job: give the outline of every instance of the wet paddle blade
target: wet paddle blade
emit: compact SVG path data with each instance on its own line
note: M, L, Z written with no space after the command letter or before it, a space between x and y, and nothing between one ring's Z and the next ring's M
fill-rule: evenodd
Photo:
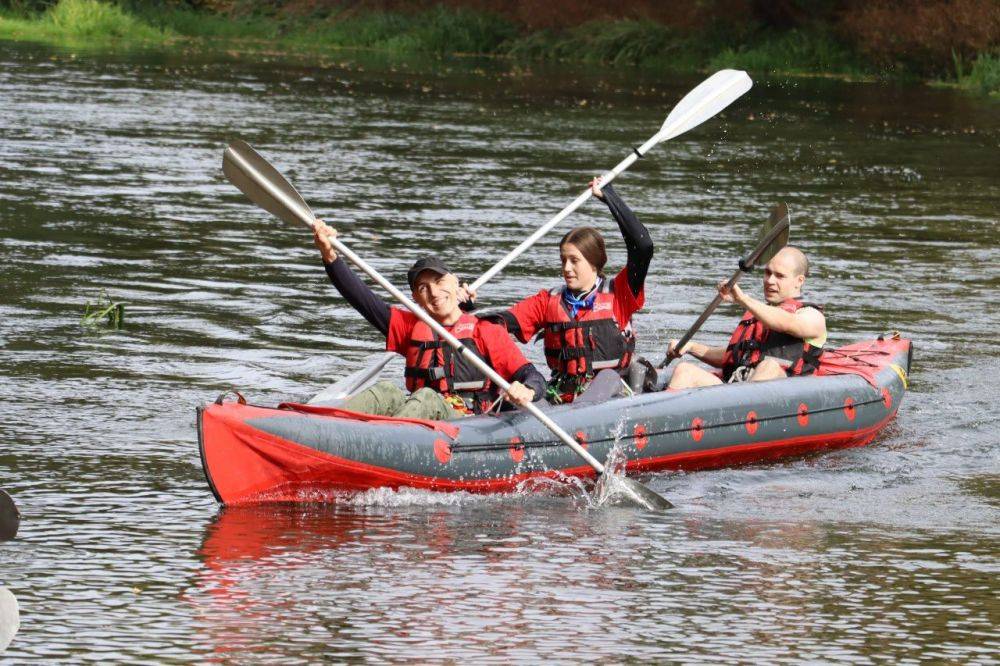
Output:
M660 511L669 509L674 506L663 497L637 481L618 474L603 474L598 481L598 486L595 492L598 505L636 506L653 511Z
M786 203L781 203L771 208L770 215L763 228L760 239L764 240L770 231L779 224L787 220L783 231L764 249L755 262L755 265L760 266L764 265L788 243L790 231L790 215L788 207Z
M223 171L227 178L254 203L288 223L304 223L311 226L316 217L298 192L280 173L248 144L240 139L229 144L224 152Z
M673 505L665 498L650 489L646 486L634 480L625 478L623 481L623 492L628 495L633 502L640 506L652 511L659 511L673 508Z
M0 489L0 541L13 539L16 535L19 527L20 517L18 509L10 496L4 491Z
M659 140L667 140L685 132L719 113L752 88L752 81L745 71L727 69L715 73L687 94L675 107L665 121L659 134Z

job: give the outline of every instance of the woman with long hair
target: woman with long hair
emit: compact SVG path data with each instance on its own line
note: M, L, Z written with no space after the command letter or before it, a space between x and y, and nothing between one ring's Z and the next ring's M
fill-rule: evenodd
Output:
M596 373L604 369L625 370L631 363L635 342L631 318L644 304L644 283L654 249L649 233L609 184L600 190L596 177L591 184L592 194L607 205L618 225L627 249L627 265L612 278L605 275L607 257L603 235L593 227L576 227L564 235L559 245L563 285L553 289L540 291L491 318L505 325L510 333L526 344L537 332L543 337L546 360L552 372L548 387L548 399L554 403L570 402L584 390Z

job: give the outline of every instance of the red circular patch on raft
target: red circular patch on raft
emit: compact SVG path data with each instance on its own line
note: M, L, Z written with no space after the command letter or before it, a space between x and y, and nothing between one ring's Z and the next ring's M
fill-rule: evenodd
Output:
M704 434L704 423L702 419L697 417L691 421L691 435L694 441L697 442L701 440Z
M520 437L514 437L510 439L511 446L509 449L510 456L515 463L519 463L523 460L525 453L525 449L523 445L518 446L522 441Z
M804 427L808 425L809 421L809 412L808 407L806 403L800 403L798 410L798 422L800 426Z
M753 435L757 432L759 425L757 419L757 415L755 411L749 411L746 417L746 421L745 426L748 434Z
M434 442L434 454L436 458L440 463L445 464L449 462L452 455L450 446L444 439L436 439Z
M882 393L883 403L887 409L891 408L892 404L892 398L891 394L887 388L883 388Z
M853 398L847 397L844 402L844 412L846 416L849 421L853 421L856 417L856 410Z
M588 445L586 438L586 434L582 431L578 431L574 434L576 439L584 449L587 449Z
M649 439L646 433L646 426L643 424L636 424L634 428L634 439L636 447L639 451L643 450L648 443Z

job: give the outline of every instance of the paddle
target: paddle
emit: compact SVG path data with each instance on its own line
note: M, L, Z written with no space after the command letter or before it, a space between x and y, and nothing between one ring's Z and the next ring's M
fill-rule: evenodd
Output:
M16 535L19 527L20 515L18 510L12 499L4 490L0 489L0 541L13 539Z
M786 245L789 237L790 215L786 203L781 203L771 209L769 218L765 223L759 244L745 257L739 261L739 268L727 282L729 288L736 284L745 273L752 271L755 266L766 263L782 248ZM680 356L676 351L682 349L693 337L722 301L721 295L717 295L714 299L674 347L675 353L668 351L658 368L663 369L674 359Z
M18 632L20 624L19 607L16 597L6 587L0 586L0 655L4 652Z
M224 153L223 172L253 202L284 220L293 223L299 222L313 228L317 219L303 199L287 180L244 141L235 141L228 146ZM336 237L330 237L330 241L336 251L349 260L426 324L468 362L484 374L502 390L509 390L510 384L470 350ZM606 468L536 406L530 403L522 407L549 429L599 474L604 474ZM672 506L666 499L634 480L622 478L617 485L622 495L640 506L653 510L666 509Z
M722 70L715 73L685 95L672 110L656 134L631 153L599 180L599 187L604 187L659 143L675 137L699 125L716 115L749 90L753 84L746 72L735 70ZM586 202L591 197L591 191L588 187L578 197L488 270L470 286L473 291L477 290L533 245L553 228ZM362 385L373 380L381 370L396 354L388 352L375 362L369 364L323 391L324 400L344 398L359 390Z

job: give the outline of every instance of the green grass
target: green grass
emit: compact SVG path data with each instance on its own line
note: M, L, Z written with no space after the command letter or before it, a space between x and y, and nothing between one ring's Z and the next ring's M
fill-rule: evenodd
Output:
M160 28L165 32L188 38L198 39L227 40L254 39L262 40L278 38L284 25L278 20L251 16L235 18L206 12L198 12L188 9L166 9L150 10L138 10L137 17L149 24Z
M115 5L95 0L61 0L57 4L40 14L28 15L18 15L10 12L0 13L0 38L17 39L58 43L137 42L163 42L171 37L170 32L153 26L139 19Z
M410 14L386 12L364 14L342 20L309 18L286 20L262 16L232 17L187 9L142 7L131 13L112 3L99 0L59 0L58 4L41 13L0 11L0 39L13 39L77 45L83 42L96 47L110 43L164 43L178 38L209 41L218 46L236 45L243 46L252 41L267 41L266 48L300 52L328 51L339 48L364 48L396 53L429 53L439 55L454 53L497 54L519 35L513 23L488 14L462 9L451 10L440 6L427 11Z
M989 95L1000 95L1000 54L981 54L973 64L971 70L968 75L961 77L959 82L962 87Z
M373 49L394 53L428 53L440 55L455 53L493 54L500 52L505 44L517 36L517 30L512 23L488 14L464 9L449 9L439 6L428 11L412 14L390 12L364 14L343 20L334 17L313 27L303 26L287 35L283 41L293 46L310 47L340 47Z
M752 44L738 48L727 48L708 60L708 69L733 68L745 69L753 73L800 73L863 74L867 68L863 62L845 46L828 35L820 32L793 31L788 33L758 37Z

